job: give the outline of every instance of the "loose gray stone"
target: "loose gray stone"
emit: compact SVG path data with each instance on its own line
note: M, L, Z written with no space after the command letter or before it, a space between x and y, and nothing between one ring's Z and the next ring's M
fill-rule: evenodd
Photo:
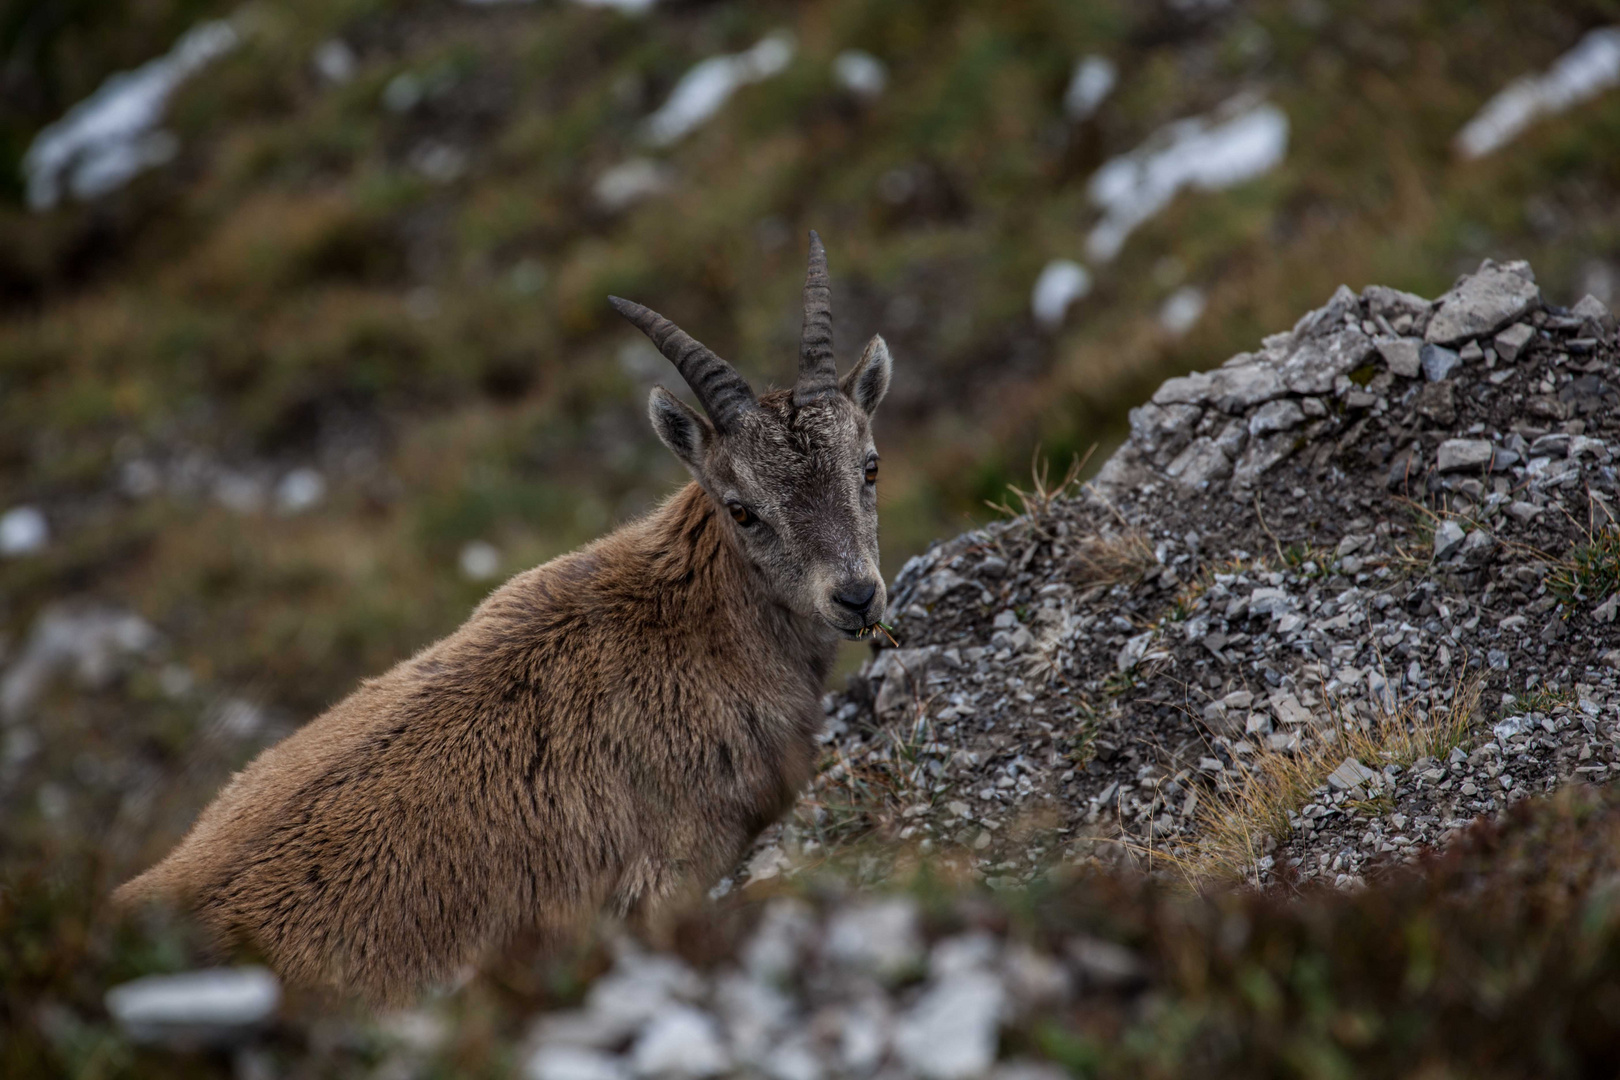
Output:
M1383 286L1373 285L1364 289L1362 295L1367 304L1370 313L1375 316L1381 316L1392 320L1402 315L1415 317L1426 312L1431 305L1429 301L1415 294Z
M1448 345L1492 333L1508 323L1519 319L1539 304L1540 294L1528 265L1522 261L1499 265L1486 259L1477 272L1465 278L1440 299L1440 306L1431 319L1424 335L1428 342Z
M1292 597L1285 589L1268 587L1255 589L1251 595L1249 605L1250 614L1256 616L1274 616L1293 611L1297 605Z
M1430 383L1439 382L1447 378L1460 363L1460 357L1457 352L1434 344L1424 344L1420 350L1420 364L1425 377Z
M1483 529L1475 529L1469 533L1457 555L1457 561L1464 569L1477 569L1487 564L1496 548L1496 543L1493 537Z
M1620 606L1620 592L1612 595L1592 610L1593 621L1603 624L1609 624L1615 621L1617 610Z
M1204 405L1210 401L1214 382L1211 374L1199 372L1165 381L1151 399L1152 404L1162 406L1176 404Z
M1296 338L1326 334L1342 324L1345 316L1358 306L1358 297L1346 286L1341 283L1326 305L1305 314L1294 324L1293 333Z
M1164 406L1149 404L1130 410L1129 418L1133 438L1147 453L1162 462L1181 450L1187 443L1203 412L1195 405L1175 404Z
M1571 445L1571 435L1563 432L1555 432L1538 437L1529 445L1528 452L1531 457L1556 457L1561 458L1568 455Z
M1535 333L1534 329L1526 323L1517 323L1495 335L1494 346L1498 357L1507 362L1514 362Z
M1247 431L1246 424L1240 419L1235 419L1227 422L1215 439L1216 445L1231 459L1235 460L1241 452L1247 440Z
M1570 309L1571 316L1585 320L1589 331L1604 332L1612 331L1615 327L1615 318L1606 305L1591 294L1587 294Z
M1215 407L1228 414L1235 415L1243 413L1255 405L1270 401L1286 393L1286 388L1276 368L1270 362L1258 361L1235 367L1224 367L1213 372L1210 395Z
M1295 449L1295 436L1288 433L1279 433L1262 439L1251 439L1245 452L1234 468L1232 480L1234 485L1240 487L1250 487L1262 475L1291 455Z
M1131 637L1120 650L1116 658L1116 665L1118 670L1123 673L1136 666L1143 659L1154 636L1154 632L1150 631Z
M624 1080L630 1073L621 1059L615 1055L578 1046L560 1045L542 1045L529 1055L523 1066L523 1074L526 1080Z
M1387 367L1392 373L1405 378L1416 378L1420 372L1420 352L1423 342L1415 338L1383 339L1377 343L1377 348Z
M922 954L916 905L906 898L894 897L856 905L839 913L829 925L824 948L829 957L838 963L867 972L885 981L898 979L920 963Z
M1493 449L1490 441L1482 439L1449 439L1441 443L1437 453L1437 468L1442 472L1449 472L1483 468L1489 465L1492 459Z
M1303 339L1284 363L1281 374L1284 384L1293 392L1305 395L1325 394L1333 391L1337 377L1347 374L1365 362L1375 350L1372 339L1357 329L1347 328L1328 337Z
M896 1026L894 1048L908 1068L928 1080L965 1080L983 1075L995 1060L1005 992L996 976L976 969L957 974L932 986Z
M1328 782L1335 790L1347 791L1360 787L1377 778L1377 773L1361 764L1358 760L1352 757L1346 757L1328 777Z
M1206 436L1194 439L1166 469L1167 476L1190 488L1203 489L1211 482L1229 477L1233 471L1232 461L1216 442Z
M1448 520L1441 523L1435 530L1433 540L1435 561L1444 560L1460 548L1465 539L1465 533L1461 526L1454 521Z
M1249 419L1248 428L1251 435L1256 436L1290 430L1304 422L1305 416L1300 406L1292 400L1283 399L1270 402L1260 407Z
M732 1063L713 1019L706 1013L688 1006L672 1006L654 1017L638 1037L630 1052L632 1068L636 1075L644 1077L705 1077L716 1076L728 1071Z

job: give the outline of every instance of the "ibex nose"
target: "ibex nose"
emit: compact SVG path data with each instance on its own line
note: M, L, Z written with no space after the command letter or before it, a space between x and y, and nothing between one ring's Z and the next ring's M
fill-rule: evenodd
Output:
M833 598L836 603L856 613L863 613L874 597L876 590L876 582L870 579L846 581L833 592Z

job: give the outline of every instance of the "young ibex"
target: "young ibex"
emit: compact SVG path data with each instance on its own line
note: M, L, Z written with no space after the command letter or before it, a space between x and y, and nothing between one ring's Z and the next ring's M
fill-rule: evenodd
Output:
M839 640L868 632L885 611L886 595L878 567L875 452L869 421L890 384L891 356L877 336L841 382L834 363L825 252L812 231L798 374L794 388L756 396L733 367L654 311L615 297L610 302L673 362L708 414L708 421L661 386L652 391L648 408L655 432L695 478L659 509L584 548L514 577L485 600L460 629L361 688L251 763L227 785L167 858L118 890L120 903L160 899L187 905L214 933L257 947L286 978L394 1001L451 978L501 942L526 934L567 934L605 906L643 920L676 898L697 895L731 867L761 829L786 810L813 773L822 686Z

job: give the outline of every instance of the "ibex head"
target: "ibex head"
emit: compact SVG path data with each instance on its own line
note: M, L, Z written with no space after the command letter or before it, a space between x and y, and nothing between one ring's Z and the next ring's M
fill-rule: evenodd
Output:
M725 361L654 311L617 297L609 298L614 307L647 335L676 366L708 414L707 420L660 385L652 391L648 410L656 433L721 509L741 551L760 572L780 603L801 614L818 617L847 637L869 628L885 613L886 595L878 564L876 485L878 464L869 422L890 384L891 358L882 337L873 336L856 365L839 381L833 356L829 289L825 251L817 234L811 231L798 376L793 388L756 397L744 379Z

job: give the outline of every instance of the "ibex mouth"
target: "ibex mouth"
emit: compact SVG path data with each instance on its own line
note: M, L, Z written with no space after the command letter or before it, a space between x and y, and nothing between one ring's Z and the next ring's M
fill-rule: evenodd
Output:
M878 620L852 633L844 632L851 640L884 639L893 647L898 647L898 642L894 635L892 627L882 621Z

